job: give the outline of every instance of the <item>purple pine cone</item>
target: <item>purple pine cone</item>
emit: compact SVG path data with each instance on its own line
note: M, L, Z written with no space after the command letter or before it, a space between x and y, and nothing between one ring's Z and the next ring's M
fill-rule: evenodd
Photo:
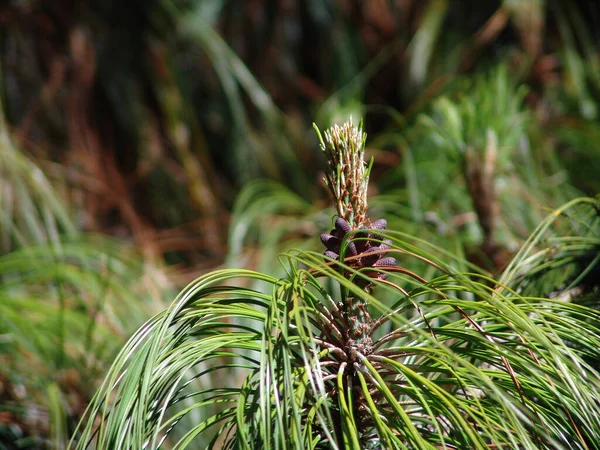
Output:
M382 268L395 266L396 262L395 258L385 256L391 247L392 241L387 239L383 240L383 237L378 234L369 232L367 227L361 226L349 239L351 240L346 245L345 258L352 257L344 260L346 264L355 269L361 269L370 267L374 267ZM329 258L339 260L341 251L341 245L347 234L352 231L350 224L342 218L337 218L335 222L335 228L329 233L324 233L319 237L326 248L325 255ZM388 222L384 219L378 219L371 224L371 230L384 230ZM382 272L372 272L368 276L378 279L383 280L387 278L387 274Z

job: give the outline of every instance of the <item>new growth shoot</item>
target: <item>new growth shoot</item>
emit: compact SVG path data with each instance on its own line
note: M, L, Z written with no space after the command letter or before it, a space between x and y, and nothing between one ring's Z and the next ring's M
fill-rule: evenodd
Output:
M356 127L351 119L341 126L335 125L328 130L322 136L316 125L313 125L319 137L321 148L327 157L329 169L324 179L334 198L336 210L340 218L344 219L354 230L362 226L368 226L367 207L367 195L369 176L373 160L367 165L364 160L366 135L362 130L362 122Z

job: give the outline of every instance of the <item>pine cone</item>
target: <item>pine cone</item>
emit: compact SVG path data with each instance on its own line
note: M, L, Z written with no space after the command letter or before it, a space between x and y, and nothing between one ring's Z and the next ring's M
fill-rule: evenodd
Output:
M387 240L383 240L382 236L368 231L358 231L348 240L344 258L355 257L347 261L347 265L355 269L361 269L367 267L388 267L396 265L396 260L391 257L386 257L387 251L390 247L391 241ZM335 228L329 233L321 234L320 239L327 249L324 254L330 259L340 260L341 245L345 237L352 229L348 222L342 218L338 218L335 222ZM388 222L384 219L379 219L371 224L371 229L378 230L384 230ZM374 272L372 277L383 280L388 277L386 273ZM362 226L357 229L369 230L367 227Z

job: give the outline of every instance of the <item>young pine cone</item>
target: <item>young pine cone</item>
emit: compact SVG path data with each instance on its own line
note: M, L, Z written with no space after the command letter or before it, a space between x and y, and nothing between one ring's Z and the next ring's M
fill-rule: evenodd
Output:
M345 258L355 257L346 262L351 267L355 269L361 269L367 267L387 267L396 265L396 260L391 257L386 257L387 252L390 248L391 241L387 240L383 240L382 236L365 231L358 231L350 238L346 248ZM340 260L341 245L345 237L352 229L348 222L342 218L338 218L335 222L335 228L329 233L325 233L320 236L322 242L327 249L324 254L331 259ZM380 219L372 223L371 229L380 230L384 230L388 222L384 219ZM386 273L375 273L374 277L382 280L388 277ZM362 225L359 229L368 230Z

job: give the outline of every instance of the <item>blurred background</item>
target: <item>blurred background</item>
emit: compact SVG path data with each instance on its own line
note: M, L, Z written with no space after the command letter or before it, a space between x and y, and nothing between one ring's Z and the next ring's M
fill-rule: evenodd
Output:
M0 450L63 448L115 355L134 330L173 300L178 290L200 274L223 265L283 274L277 255L291 248L320 249L319 234L331 228L333 213L323 179L324 159L311 123L322 129L350 118L364 119L368 155L373 157L371 215L388 219L389 228L415 235L498 275L550 210L578 197L600 193L600 6L596 0L127 0L6 0L0 3ZM563 281L545 278L536 288L536 295L550 295ZM597 270L587 273L592 284Z

